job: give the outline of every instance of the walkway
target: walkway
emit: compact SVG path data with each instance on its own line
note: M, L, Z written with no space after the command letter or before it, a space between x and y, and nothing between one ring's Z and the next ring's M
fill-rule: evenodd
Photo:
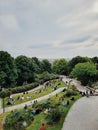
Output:
M63 125L62 130L98 130L98 113L97 115L98 111L98 97L96 96L90 96L89 98L85 97L84 97L80 99L73 105L68 114L65 120ZM80 82L73 79L66 78L65 75L63 79L65 81L69 80L68 81L72 80L71 84L77 85L76 86L79 91L80 91L84 92L89 89L85 88L87 87L81 85Z
M92 96L88 98L86 97L84 97L80 99L73 105L68 114L67 117L64 122L62 130L98 130L98 98L97 96L93 97L95 96Z
M63 76L63 80L66 84L66 81L69 82L71 83L69 84L74 84L77 88L79 91L86 92L84 91L89 90L84 86L82 86L80 82L74 79L68 78L65 76ZM71 81L72 82L70 82L70 81Z

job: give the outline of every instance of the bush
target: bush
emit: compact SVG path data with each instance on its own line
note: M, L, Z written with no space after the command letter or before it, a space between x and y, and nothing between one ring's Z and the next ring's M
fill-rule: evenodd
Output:
M21 92L24 92L32 89L36 87L40 84L44 83L44 82L51 80L51 79L56 79L56 78L59 78L56 75L53 74L50 74L47 72L49 74L45 75L45 73L44 74L38 76L38 77L34 83L28 84L23 86L19 86L14 88L10 88L5 90L4 92L1 91L0 94L1 99L2 97L7 97L7 96L10 96L10 94L21 93ZM48 76L47 75L48 75ZM40 77L41 76L41 77ZM40 77L40 78L39 77Z
M69 97L72 96L76 96L77 94L77 92L72 90L68 90L65 95L65 96Z
M47 115L46 118L47 124L52 125L53 123L57 123L60 119L62 115L62 111L58 108L54 108L56 109L52 109Z
M0 97L3 98L10 96L12 92L11 91L7 89L8 90L1 91L0 93Z
M76 86L75 85L71 85L70 89L71 88L73 90L77 90Z
M45 102L41 104L40 103L40 107L43 109L52 107L51 106L51 103L48 101L46 102Z
M17 110L13 112L12 112L6 116L6 118L4 120L4 125L3 123L4 130L9 130L7 129L12 130L23 130L28 126L29 126L34 119L32 113L31 115L31 111L27 111L27 112L23 110Z

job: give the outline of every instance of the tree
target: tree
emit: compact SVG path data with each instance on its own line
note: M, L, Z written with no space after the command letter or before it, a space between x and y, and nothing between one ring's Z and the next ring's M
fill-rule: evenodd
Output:
M69 61L68 65L68 69L69 75L70 73L75 66L76 64L81 63L87 62L91 62L91 59L87 57L85 57L77 56L73 58Z
M17 70L15 64L14 58L12 57L11 56L8 52L2 51L0 51L0 85L4 87L14 86L16 84L16 80L18 75L17 74Z
M67 61L65 59L61 59L59 60L55 60L53 64L53 71L58 74L65 75L67 75Z
M96 65L97 71L98 69L98 57L97 56L92 58L91 57L92 62Z
M43 73L45 71L46 71L50 73L51 73L52 69L51 67L51 63L46 59L44 59L43 61L42 59L41 65Z
M42 72L42 65L40 61L39 62L38 58L34 57L32 57L32 60L34 68L34 72L37 74L43 73Z
M34 81L34 70L33 63L31 59L26 57L27 56L21 56L23 55L19 56L15 59L15 60L18 72L18 74L17 85L21 85L25 82L30 83Z
M98 57L97 56L90 59L94 62L92 63L97 63L98 65Z
M94 82L95 80L95 79L97 72L96 67L93 63L87 62L85 63L78 63L78 64L74 66L76 67L72 70L71 75L73 78L78 78L76 79L80 80L83 85L86 85L90 82Z

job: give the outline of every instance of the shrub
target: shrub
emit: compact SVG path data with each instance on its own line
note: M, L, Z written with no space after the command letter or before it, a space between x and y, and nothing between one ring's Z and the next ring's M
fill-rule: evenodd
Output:
M71 85L70 89L71 88L73 90L77 90L76 86L75 85Z
M33 116L30 111L27 111L27 112L23 110L17 110L13 112L12 112L6 116L6 118L4 120L4 125L3 123L4 130L8 130L9 127L9 130L23 130L28 126L29 126L34 119Z
M41 108L43 109L51 107L51 103L48 101L46 102L45 102L41 104L40 105Z
M77 94L77 92L72 90L68 90L65 95L65 96L69 97L72 96L76 96Z
M60 120L60 119L62 115L62 111L58 108L54 108L56 109L52 109L47 115L46 118L47 124L53 125L51 124L56 123Z
M44 77L43 79L43 74L41 78L37 79L38 80L33 83L22 86L20 86L13 88L6 89L3 93L1 90L0 95L1 98L6 97L11 95L9 94L12 94L24 92L32 89L38 86L38 85L43 83L49 80L59 78L57 76L52 74L48 74L48 78L44 73Z

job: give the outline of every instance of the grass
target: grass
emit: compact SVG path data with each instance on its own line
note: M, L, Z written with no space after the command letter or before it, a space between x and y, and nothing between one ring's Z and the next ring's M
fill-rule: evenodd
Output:
M8 97L4 99L4 104L5 102L4 106L7 107L12 106L26 102L40 97L43 96L44 96L52 92L53 92L53 88L49 86L48 86L45 91L44 91L40 93L39 92L43 89L41 88L37 90L37 94L35 94L32 92L28 92L28 94L22 94L21 96L25 97L24 98L24 100L16 100L19 98L17 97L21 95L13 96L13 97L15 100L15 104L11 105L7 105L7 103L9 99ZM52 83L52 86L57 86L57 89L63 87L67 85L62 81L59 82L58 80L54 83ZM29 99L27 99L27 96L31 96L31 98ZM61 83L59 86L58 83Z
M7 112L0 115L0 130L3 130L3 126L2 123L5 116L11 112Z
M58 123L54 123L54 124L50 126L51 125L46 125L47 129L48 130L61 130L63 125L63 123L65 119L65 117L66 117L69 110L75 101L80 98L80 97L79 93L78 95L73 97L75 97L75 100L74 101L70 101L69 105L66 107L65 107L60 104L59 107L59 108L63 110L63 113L61 118L59 122ZM30 126L25 129L28 130L39 130L40 127L43 122L46 124L46 119L45 121L46 114L43 113L45 112L41 112L40 114L34 116L34 120ZM54 105L59 102L60 97L62 97L66 92L67 91L57 94L57 96L54 96L49 99L50 100L52 105ZM3 130L2 125L2 123L1 123L3 120L3 118L10 112L2 114L1 113L0 118L0 130ZM58 88L63 87L66 85L62 82L60 86L58 86ZM50 89L50 87L47 88L46 94L52 92L49 90L48 89ZM63 100L70 100L71 97L67 97ZM43 94L42 92L41 95L36 94L37 98L39 97L37 96L42 96ZM13 97L17 99L18 96ZM55 85L59 83L57 81ZM39 102L42 103L46 101L44 101ZM29 109L32 109L30 106ZM30 97L30 92L29 95Z
M58 107L63 110L64 113L63 114L59 122L58 123L54 123L52 126L46 125L47 129L48 130L61 130L63 125L63 123L67 115L69 110L70 110L71 106L73 105L76 100L80 98L80 97L79 93L77 96L73 96L75 97L75 101L71 101L70 102L70 104L66 107L65 107L61 105ZM30 126L25 129L28 130L39 130L40 127L43 122L46 124L46 119L45 121L46 114L43 113L45 112L41 112L40 114L34 116L34 120ZM59 98L65 93L60 93L59 92L58 97L54 96L49 99L50 100L52 105L56 104L57 102L58 104ZM4 117L9 113L11 112L6 112L8 113L1 114L0 117L0 123L1 121L2 122ZM70 100L70 98L72 97L67 97L63 100ZM39 102L42 103L46 101L44 101ZM2 126L0 130L4 130L2 128ZM31 109L31 107L28 108ZM0 124L1 126L1 123Z
M61 105L60 104L59 108L62 109L63 113L61 118L59 122L58 123L54 123L54 124L50 126L48 125L46 125L47 129L48 130L61 130L63 125L63 123L65 119L65 118L67 115L69 110L76 100L80 98L80 97L79 93L77 96L73 96L75 97L75 101L70 101L70 104L66 107L65 107ZM34 117L34 121L32 123L26 130L39 130L40 127L43 122L46 124L46 122L45 118L46 114L45 115L43 111L41 114L37 115ZM58 96L58 98L54 98L56 97L54 96L50 99L52 103L52 105L59 102L59 98L62 96L61 92ZM70 100L71 97L67 98L69 97L66 97L65 100Z

